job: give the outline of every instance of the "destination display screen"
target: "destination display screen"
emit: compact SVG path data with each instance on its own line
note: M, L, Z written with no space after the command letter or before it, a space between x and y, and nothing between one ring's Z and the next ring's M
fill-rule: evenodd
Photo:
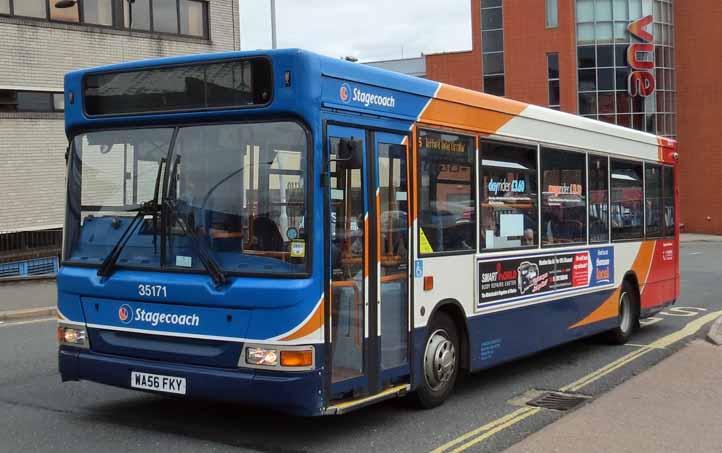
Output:
M186 111L191 110L256 106L268 104L272 96L272 75L270 62L264 58L249 59L199 64L153 68L132 71L92 74L85 77L84 84L85 111L90 116L135 114Z

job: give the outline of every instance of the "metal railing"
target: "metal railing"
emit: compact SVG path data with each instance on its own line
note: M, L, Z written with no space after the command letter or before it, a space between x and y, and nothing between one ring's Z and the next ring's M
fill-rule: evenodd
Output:
M33 231L0 232L0 263L6 262L25 260L43 257L47 257L60 256L62 245L63 229L56 229Z

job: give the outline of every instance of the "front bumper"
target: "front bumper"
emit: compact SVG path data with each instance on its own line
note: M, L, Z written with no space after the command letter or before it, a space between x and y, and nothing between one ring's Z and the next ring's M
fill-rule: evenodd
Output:
M131 389L130 381L131 371L186 378L186 397L193 398L235 402L279 411L297 415L322 415L323 406L322 387L322 377L319 371L291 373L281 372L270 372L248 369L235 370L178 364L102 354L63 347L59 348L59 369L62 381L86 380L123 388Z

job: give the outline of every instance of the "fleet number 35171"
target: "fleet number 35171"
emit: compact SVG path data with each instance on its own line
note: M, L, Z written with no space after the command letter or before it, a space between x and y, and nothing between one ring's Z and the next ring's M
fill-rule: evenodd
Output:
M167 290L166 286L162 285L138 284L138 294L143 297L167 297Z

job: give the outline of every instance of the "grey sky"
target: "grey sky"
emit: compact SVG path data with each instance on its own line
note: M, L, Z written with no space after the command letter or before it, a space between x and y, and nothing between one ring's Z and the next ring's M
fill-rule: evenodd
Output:
M276 0L278 41L278 47L299 47L336 57L354 56L364 61L398 58L402 56L411 57L426 53L466 50L471 49L470 2L465 0ZM241 28L241 48L247 50L271 47L270 18L270 0L240 0Z

